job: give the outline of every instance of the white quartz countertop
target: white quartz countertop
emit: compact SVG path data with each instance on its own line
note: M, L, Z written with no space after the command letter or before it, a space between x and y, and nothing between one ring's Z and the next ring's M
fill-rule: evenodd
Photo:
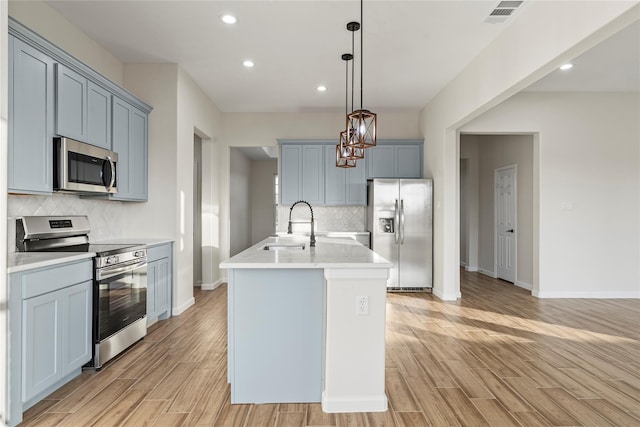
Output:
M16 252L8 254L8 264L7 272L10 274L37 268L50 266L64 263L93 258L96 254L93 252Z
M254 269L263 268L286 269L311 268L391 268L392 264L384 258L354 240L323 237L317 237L316 247L309 247L309 236L289 236L285 237L270 237L221 263L220 268L231 268ZM265 245L290 245L305 243L305 250L264 250Z

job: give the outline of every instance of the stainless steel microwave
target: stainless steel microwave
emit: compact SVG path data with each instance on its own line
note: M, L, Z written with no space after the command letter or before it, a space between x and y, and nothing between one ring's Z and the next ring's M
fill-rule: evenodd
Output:
M117 193L117 170L118 154L114 152L65 137L55 137L54 142L54 190L59 191L90 193Z

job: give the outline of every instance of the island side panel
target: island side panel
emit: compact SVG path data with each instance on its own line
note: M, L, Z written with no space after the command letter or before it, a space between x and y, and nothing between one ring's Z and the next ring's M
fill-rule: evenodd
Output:
M387 410L387 399L385 393L385 338L386 316L386 283L389 273L389 268L353 269L325 269L327 310L326 328L324 388L322 399L323 412L382 412ZM368 297L368 311L365 315L359 312L357 301L361 297Z
M233 269L229 286L229 380L231 384L231 403L275 403L320 402L322 393L324 308L325 282L322 269Z

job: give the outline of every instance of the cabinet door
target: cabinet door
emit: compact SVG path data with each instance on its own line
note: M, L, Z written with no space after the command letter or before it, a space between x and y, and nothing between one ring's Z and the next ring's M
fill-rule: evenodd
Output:
M88 138L87 125L87 114L88 110L87 105L88 80L77 73L60 64L56 64L56 134L86 142Z
M10 192L43 194L53 192L53 159L54 61L50 58L17 39L11 36L9 40L9 82L8 116L9 120L8 133L8 187Z
M366 199L367 195L366 180L366 165L365 161L360 160L356 162L356 167L346 169L346 205L366 205L367 201Z
M395 157L394 146L390 145L377 145L377 146L367 149L365 153L365 157L367 161L367 174L368 178L395 178Z
M159 316L169 312L171 305L171 273L170 258L164 258L156 262L157 266L156 285L156 312Z
M422 178L422 162L421 147L417 145L399 145L395 147L396 155L395 154L396 163L396 178Z
M63 318L64 332L64 339L63 364L62 375L64 376L71 373L86 364L92 358L92 281L86 281L86 282L75 285L65 289L64 310Z
M128 103L114 96L113 100L112 123L112 150L118 153L117 172L117 179L118 193L111 197L116 200L126 200L147 201L147 171L148 165L147 148L148 144L147 131L147 115Z
M324 156L323 145L311 145L302 147L302 183L301 198L313 205L320 205L324 204Z
M280 183L281 205L290 205L296 201L301 199L301 146L297 145L283 145L281 148L280 171Z
M155 322L157 317L156 308L156 292L157 274L158 260L153 262L148 262L147 269L147 291L146 295L147 301L147 324L148 326Z
M325 205L344 205L346 202L346 185L347 173L351 168L348 169L337 167L335 163L336 155L336 147L333 145L324 146L325 152Z
M62 317L62 306L64 298L64 290L59 290L28 299L23 301L22 342L22 356L23 360L22 367L22 401L26 402L52 385L62 377L62 361L61 354L63 322Z
M111 94L106 90L92 82L88 82L88 100L87 129L88 129L86 142L107 149L111 149Z

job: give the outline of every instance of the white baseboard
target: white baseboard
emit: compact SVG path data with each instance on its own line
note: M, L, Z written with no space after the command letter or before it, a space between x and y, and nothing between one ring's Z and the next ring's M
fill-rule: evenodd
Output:
M465 266L465 271L470 272L478 272L479 270L480 269L476 266Z
M457 294L458 296L458 292L454 293L444 294L438 289L434 289L436 287L432 288L432 294L442 301L455 301L458 299Z
M321 403L323 412L330 413L341 413L364 412L385 412L388 408L386 395L383 393L380 397L370 396L339 398L328 398L323 391Z
M185 302L185 303L178 307L173 307L172 310L172 315L174 316L178 316L184 312L193 305L195 304L195 299L196 298L192 297L190 299Z
M213 290L220 286L222 284L227 282L227 278L224 277L219 279L213 283L202 283L201 286L201 290L206 290L208 291Z
M608 292L573 292L569 291L549 292L539 292L532 292L532 295L538 298L558 298L587 299L636 299L640 298L640 292L636 291Z
M495 272L482 269L478 269L477 271L482 274L492 278L497 279L497 275Z
M516 281L514 284L519 287L531 291L533 288L531 284L524 282L516 280Z
M467 265L467 263L463 261L460 261L460 266L462 267L466 267Z

